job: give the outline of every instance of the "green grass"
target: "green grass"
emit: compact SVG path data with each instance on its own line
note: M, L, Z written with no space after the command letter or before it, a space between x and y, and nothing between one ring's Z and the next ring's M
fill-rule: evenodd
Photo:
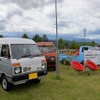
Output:
M77 73L75 72L73 73L74 70L68 66L65 66L61 64L60 67L60 79L56 79L56 73L52 71L50 73L49 71L47 75L44 79L43 78L39 84L36 84L32 82L26 84L15 86L14 86L10 92L7 92L2 89L1 84L0 85L0 100L100 100L100 70L99 70L95 72L89 72L88 68L84 73ZM90 75L87 74L90 73Z

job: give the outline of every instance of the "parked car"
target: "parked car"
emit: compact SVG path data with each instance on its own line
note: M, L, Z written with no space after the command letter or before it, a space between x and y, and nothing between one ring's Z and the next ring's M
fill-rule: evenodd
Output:
M45 58L38 48L36 44L33 40L28 39L16 38L0 38L0 76L2 80L2 86L4 90L10 90L11 86L11 84L16 85L20 84L25 83L28 81L33 80L35 80L35 82L40 82L40 81L47 73L47 62Z
M47 62L47 69L50 70L48 69L52 70L50 69L56 70L56 50L54 45L53 42L38 42L37 44L40 50L46 58Z
M66 54L68 53L64 54L60 54L60 60L65 66L68 62L69 63L73 60L75 60L83 64L84 62L84 50L90 50L88 49L92 50L95 49L91 46L81 46L80 48L75 51L76 52L71 55Z

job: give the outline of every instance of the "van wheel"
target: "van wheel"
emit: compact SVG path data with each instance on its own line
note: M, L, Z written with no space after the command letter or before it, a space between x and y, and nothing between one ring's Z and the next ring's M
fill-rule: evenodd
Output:
M56 67L55 68L54 66L53 71L56 71Z
M2 79L2 86L4 90L9 91L11 89L11 85L8 81L6 76L3 76Z
M62 64L66 65L67 63L66 59L63 59L62 62Z

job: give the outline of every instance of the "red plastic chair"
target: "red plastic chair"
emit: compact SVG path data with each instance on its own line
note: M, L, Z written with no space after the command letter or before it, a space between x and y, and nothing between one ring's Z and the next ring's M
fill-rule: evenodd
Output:
M79 55L79 49L76 49L75 55L77 55L75 56Z
M80 63L77 61L73 60L72 62L71 60L71 66L77 71L84 71L84 66Z
M92 70L95 71L99 69L99 67L93 62L89 60L88 60L85 62L87 67Z

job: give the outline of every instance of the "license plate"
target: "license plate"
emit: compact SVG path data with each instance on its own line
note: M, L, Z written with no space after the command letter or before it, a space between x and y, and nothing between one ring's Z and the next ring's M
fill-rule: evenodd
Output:
M29 74L29 79L32 79L37 78L37 73L31 73L33 74Z

